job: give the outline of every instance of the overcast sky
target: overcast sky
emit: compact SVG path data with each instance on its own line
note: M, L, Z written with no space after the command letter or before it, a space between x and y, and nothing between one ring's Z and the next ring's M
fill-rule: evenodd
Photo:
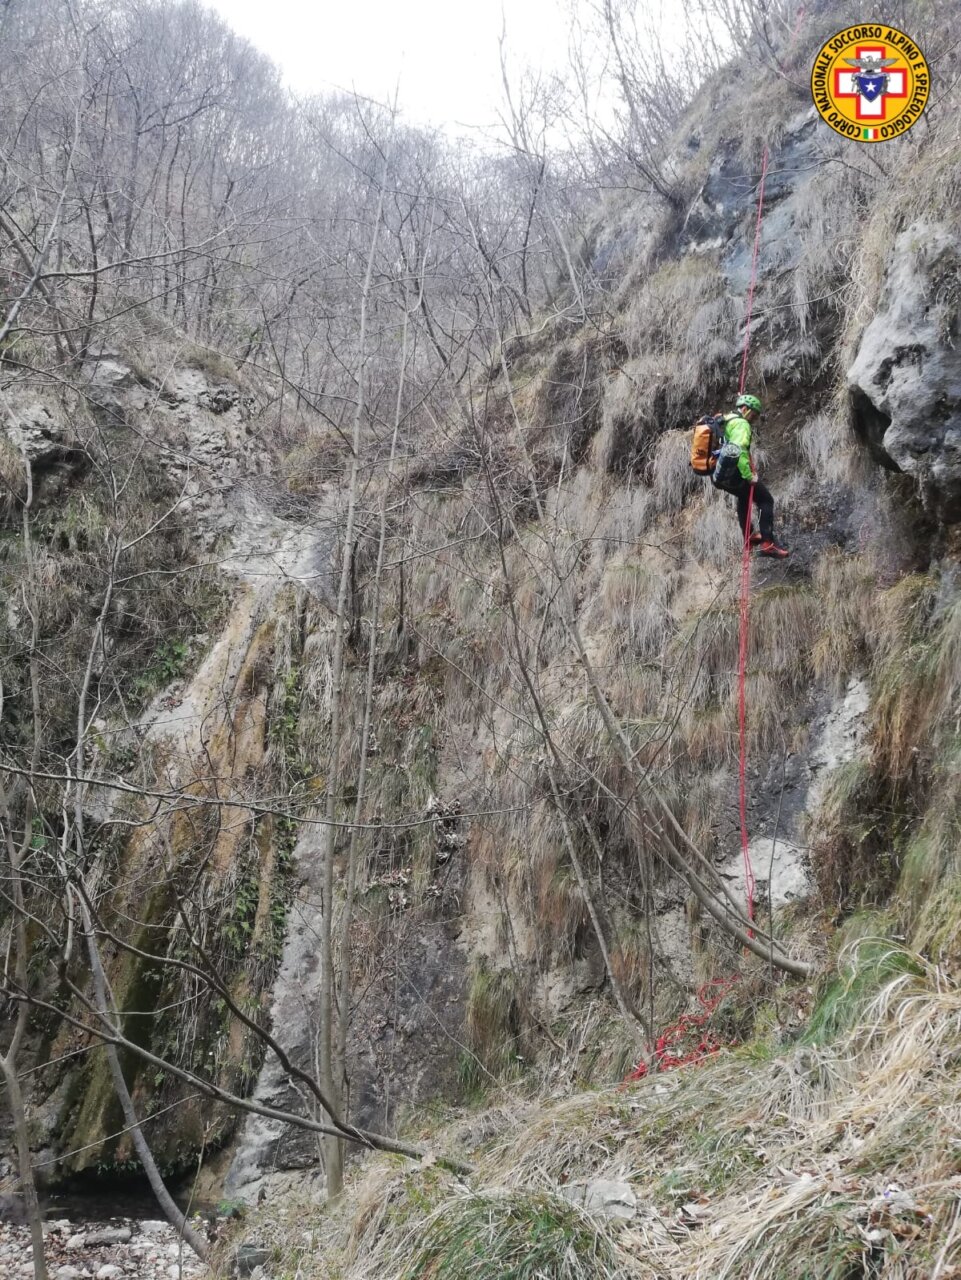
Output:
M367 0L206 0L233 28L279 65L289 86L301 93L328 91L336 86L382 99L391 98L399 75L401 106L410 122L485 128L495 122L499 87L498 41L504 16L511 60L549 68L565 61L569 31L563 0Z

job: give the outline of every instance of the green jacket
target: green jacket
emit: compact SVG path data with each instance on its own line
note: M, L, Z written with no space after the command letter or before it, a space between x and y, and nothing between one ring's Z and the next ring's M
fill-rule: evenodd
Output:
M741 452L738 461L738 471L742 478L750 482L754 473L750 450L752 439L752 432L750 422L735 413L725 417L725 442L740 446Z

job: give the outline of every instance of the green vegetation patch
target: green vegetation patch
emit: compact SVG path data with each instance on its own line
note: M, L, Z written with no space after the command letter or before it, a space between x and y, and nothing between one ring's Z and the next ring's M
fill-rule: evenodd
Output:
M462 1083L469 1093L496 1077L517 1074L521 1066L520 1041L523 1024L521 997L517 978L511 970L492 971L485 963L481 963L472 974L468 995L466 1018L466 1030L470 1053L464 1056L461 1071Z
M825 987L816 1005L803 1036L803 1041L810 1044L829 1045L855 1026L870 1002L884 987L899 977L906 975L920 976L922 971L917 958L893 942L880 937L866 937L856 944L842 961L838 974Z
M518 1191L469 1196L445 1206L426 1227L423 1241L413 1261L400 1273L404 1280L465 1280L539 1280L542 1276L557 1280L603 1280L618 1274L613 1247L591 1219L563 1200L543 1193Z

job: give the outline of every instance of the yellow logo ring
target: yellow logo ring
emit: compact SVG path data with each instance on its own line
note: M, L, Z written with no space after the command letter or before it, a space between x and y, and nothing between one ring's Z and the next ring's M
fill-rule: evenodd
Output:
M814 62L811 77L812 96L818 112L831 128L849 140L870 143L887 141L905 134L920 117L926 105L930 88L930 74L926 60L915 42L903 32L882 23L863 23L840 31L823 45Z

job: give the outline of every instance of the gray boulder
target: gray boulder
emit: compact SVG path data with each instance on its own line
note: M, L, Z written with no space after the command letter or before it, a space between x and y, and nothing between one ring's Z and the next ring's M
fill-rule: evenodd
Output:
M16 408L7 420L6 428L11 441L32 465L42 467L55 464L62 459L66 446L63 427L42 403L34 402Z
M132 1237L132 1230L127 1227L106 1228L86 1234L86 1246L121 1244L129 1242Z
M588 1212L606 1218L628 1221L635 1217L637 1210L637 1200L631 1185L625 1182L600 1179L586 1184L573 1184L561 1188L561 1194L571 1202L578 1205Z
M946 226L917 223L896 237L878 309L863 333L857 355L847 375L855 428L861 441L880 465L912 475L917 481L925 506L943 523L961 522L961 343L958 339L958 310L961 299L961 242Z
M3 418L2 427L15 451L30 464L33 477L34 493L38 501L49 502L56 500L89 466L89 459L76 442L65 423L53 415L43 403L36 401L12 406ZM19 488L25 486L25 468L23 477L12 482Z
M240 1278L251 1277L256 1270L265 1266L269 1259L269 1251L261 1246L249 1242L245 1242L238 1247L234 1256L234 1274Z

